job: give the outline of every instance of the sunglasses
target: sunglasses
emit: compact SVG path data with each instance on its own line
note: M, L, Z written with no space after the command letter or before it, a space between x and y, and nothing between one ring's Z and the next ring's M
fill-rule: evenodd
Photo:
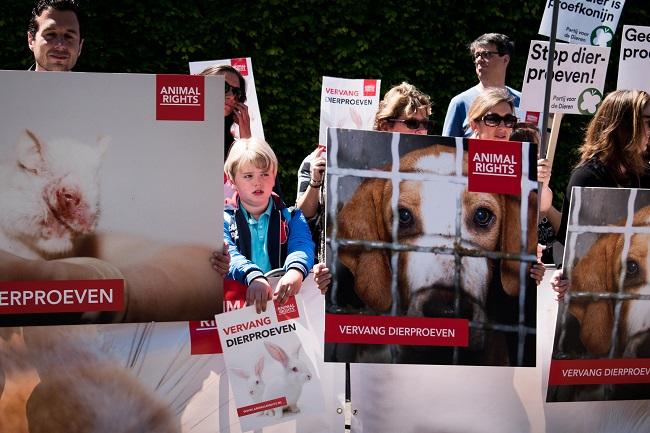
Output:
M419 120L411 118L409 119L389 119L390 122L396 122L403 123L408 129L413 130L423 129L428 130L431 125L431 121L427 119L423 120Z
M227 82L225 82L225 95L232 94L237 100L241 100L242 96L242 89L239 87L232 86Z
M504 55L500 53L495 51L478 51L473 54L473 59L475 60L479 60L477 59L481 58L485 60L490 60L493 56L497 55L501 56Z
M506 128L513 128L517 122L517 117L511 114L508 114L503 117L497 114L490 113L483 116L481 120L483 121L485 125L492 127L497 127L502 121Z

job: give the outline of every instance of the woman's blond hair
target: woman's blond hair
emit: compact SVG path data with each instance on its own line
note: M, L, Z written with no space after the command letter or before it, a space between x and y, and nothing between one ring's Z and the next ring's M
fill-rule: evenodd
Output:
M506 89L497 87L489 87L482 91L473 101L468 111L468 121L479 122L483 117L486 114L497 105L506 102L510 107L511 113L514 113L514 99Z
M427 118L431 113L431 101L429 96L421 92L414 86L404 82L391 88L384 96L383 100L380 101L378 110L375 116L374 130L388 130L389 119L395 119L401 116L409 117L415 114L419 110L425 108Z
M583 144L579 149L580 155L580 164L584 164L588 160L596 158L606 166L617 181L624 181L630 173L639 175L649 167L644 153L639 152L640 143L645 139L643 112L645 108L650 102L650 95L644 91L638 90L616 90L606 96L588 125Z
M275 154L267 142L258 138L253 137L245 139L236 139L231 147L224 165L224 170L229 179L232 181L242 165L249 163L259 169L271 171L275 177L277 173L278 161Z

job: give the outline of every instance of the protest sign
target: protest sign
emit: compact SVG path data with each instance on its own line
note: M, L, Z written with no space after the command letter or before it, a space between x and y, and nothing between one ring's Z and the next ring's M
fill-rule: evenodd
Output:
M0 416L3 426L11 426L12 432L43 431L106 431L121 433L134 431L159 432L217 433L224 424L219 423L219 411L214 410L222 384L215 375L223 370L223 363L215 357L191 357L189 353L189 336L184 323L162 323L33 327L4 329L5 335L14 335L9 339L4 339L0 353L3 369L3 389Z
M324 390L320 368L322 356L321 337L316 334L307 317L304 300L297 294L282 305L269 300L266 311L257 315L254 305L218 315L215 319L222 345L224 358L233 392L242 429L256 429L299 419L304 422L310 418L323 423ZM309 278L300 290L318 294L313 280Z
M535 285L524 271L535 258L537 201L535 175L536 148L527 143L493 141L379 132L330 129L328 147L328 266L332 270L334 279L325 327L326 361L437 364L534 366L535 340ZM498 312L489 307L493 302L499 303ZM511 260L498 260L506 252Z
M559 9L556 38L575 44L611 47L612 42L625 0L559 0ZM552 16L554 0L547 0L539 31L539 34L550 37Z
M631 26L625 25L623 31L619 62L617 89L639 89L650 93L650 81L648 78L648 72L650 69L650 27L644 26Z
M25 266L6 266L7 256L1 256L4 281L0 288L0 322L6 325L165 321L201 319L219 310L221 286L207 260L222 241L221 175L223 159L222 133L223 77L203 77L183 75L94 74L84 73L27 74L21 71L1 71L0 76L0 124L0 249L26 260Z
M319 137L319 144L325 145L327 140L326 134L328 127L339 128L349 128L367 130L373 129L375 115L378 109L381 81L372 79L347 79L324 76L322 86Z
M553 73L553 80L551 90L549 112L593 115L603 98L603 92L610 50L606 47L596 47L557 43L555 47ZM532 40L530 48L524 78L520 108L526 111L543 111L543 106L546 83L547 67L549 48L548 42Z
M239 58L201 61L189 62L189 69L191 74L198 74L212 66L226 65L231 66L239 71L245 79L246 85L246 99L245 103L248 107L248 111L250 119L251 132L253 136L264 139L264 134L258 99L256 90L251 57ZM238 128L234 123L234 132L233 136L239 137Z
M547 402L570 401L646 399L650 398L650 366L647 349L650 338L650 329L647 319L650 315L650 297L647 291L648 277L645 270L650 242L650 190L606 188L582 188L574 187L572 191L563 264L564 277L570 281L570 287L559 304L553 353L550 366Z

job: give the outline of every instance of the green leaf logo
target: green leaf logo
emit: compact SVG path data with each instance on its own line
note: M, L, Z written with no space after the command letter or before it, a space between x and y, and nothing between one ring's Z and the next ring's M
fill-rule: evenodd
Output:
M613 38L613 30L606 26L599 26L592 31L590 38L591 44L594 46L611 47L612 42Z
M603 98L602 93L598 89L592 88L588 88L581 93L578 98L578 109L580 114L587 115L594 115L599 105Z

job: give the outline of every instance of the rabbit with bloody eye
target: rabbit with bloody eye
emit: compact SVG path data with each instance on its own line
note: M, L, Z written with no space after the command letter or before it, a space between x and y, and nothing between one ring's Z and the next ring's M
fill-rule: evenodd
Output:
M312 375L306 364L298 358L301 346L296 349L295 353L290 356L279 346L269 342L264 342L265 346L271 357L279 362L282 367L282 373L270 380L265 389L263 400L265 401L281 397L285 397L288 405L277 408L268 410L264 414L278 418L282 417L284 411L297 414L300 410L297 405L304 384L312 379Z
M240 368L231 368L230 371L234 373L236 376L245 380L247 384L247 392L253 403L257 403L261 401L264 394L265 384L262 378L262 374L264 366L264 357L260 357L256 363L252 373Z

